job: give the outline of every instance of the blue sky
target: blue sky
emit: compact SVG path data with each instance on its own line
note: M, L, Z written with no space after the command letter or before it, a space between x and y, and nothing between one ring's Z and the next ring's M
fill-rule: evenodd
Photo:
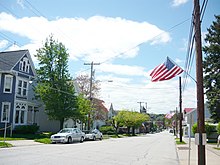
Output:
M40 48L47 37L52 33L57 40L65 45L70 55L69 66L69 70L72 77L82 74L90 73L90 66L83 65L86 62L100 62L101 65L94 66L95 72L95 79L101 81L101 89L100 98L104 100L107 108L109 108L112 102L115 109L126 109L138 111L140 105L136 102L147 102L149 113L166 113L177 108L179 95L178 82L178 77L168 81L152 83L149 74L154 68L165 60L166 56L168 56L184 69L187 51L187 47L193 7L193 0L65 0L61 1L47 0L0 0L0 51L23 49L29 49L37 68L37 61L34 57L36 50ZM203 19L201 28L203 37L207 33L207 29L214 20L214 15L220 14L220 0L209 0L207 6ZM192 80L188 79L187 87L183 93L183 108L196 107L196 97L195 84ZM195 62L192 66L191 76L195 78ZM110 83L106 81L114 80Z

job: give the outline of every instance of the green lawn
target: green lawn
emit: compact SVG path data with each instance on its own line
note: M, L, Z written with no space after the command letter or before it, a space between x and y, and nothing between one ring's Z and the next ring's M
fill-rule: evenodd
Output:
M50 137L52 133L41 133L39 134L13 134L13 136L11 137L6 137L5 139L6 141L17 140L33 140L37 142L48 144L51 143L50 138ZM0 139L0 141L4 141L4 138L1 134ZM1 144L2 146L4 145L4 147L6 147L8 146L4 144Z
M175 138L176 142L177 145L182 144L186 144L183 140L181 143L179 138Z
M12 144L5 142L0 142L0 148L11 147L12 147Z

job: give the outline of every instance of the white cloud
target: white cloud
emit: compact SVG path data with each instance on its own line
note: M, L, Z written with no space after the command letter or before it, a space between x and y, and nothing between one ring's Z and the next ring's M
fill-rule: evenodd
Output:
M181 59L177 58L175 59L175 63L179 64L183 62Z
M100 70L100 71L108 73L113 73L119 75L138 76L146 76L147 74L147 72L145 72L143 67L137 66L120 65L116 65L104 63L104 64L101 65Z
M164 113L175 109L175 107L179 107L179 82L177 78L170 80L168 84L167 81L152 83L153 82L145 83L131 84L130 81L126 81L120 82L113 81L112 83L102 83L102 94L101 96L104 101L105 99L105 104L109 109L111 102L116 110L126 109L133 110L139 110L140 105L136 102L142 101L140 102L147 102L148 112ZM184 101L183 104L183 108L188 107L195 107L195 101L192 101L195 96L195 89L190 87L185 93L183 97ZM170 109L171 106L174 109Z
M93 60L100 62L120 57L121 58L131 58L137 56L139 49L138 45L145 42L160 43L165 43L171 41L170 34L160 29L156 26L145 22L137 22L124 19L119 17L115 18L100 16L94 16L87 19L81 18L58 18L55 20L50 21L45 18L41 17L30 17L16 18L6 13L2 12L0 15L0 29L30 40L32 51L35 44L35 50L39 48L40 44L42 44L49 35L53 34L55 39L58 39L58 41L63 43L68 49L70 54L70 58L73 59L80 58L86 61L90 62ZM26 46L23 47L30 46L30 44Z
M121 18L114 18L99 16L94 16L87 19L81 18L58 18L55 20L50 21L42 17L29 17L17 18L5 13L0 13L0 30L12 33L18 37L23 38L30 41L28 43L19 48L14 46L10 47L10 50L15 49L29 49L35 62L36 60L33 56L38 48L42 47L45 40L51 33L54 34L54 38L65 45L70 55L73 60L79 59L89 62L93 61L98 62L106 61L96 68L99 72L97 75L96 79L102 81L113 80L113 83L102 83L102 88L101 96L109 108L111 101L116 109L122 109L137 110L140 108L136 101L147 101L150 112L162 113L170 111L170 107L174 107L178 106L178 84L178 79L169 80L169 83L163 82L151 83L149 74L151 71L145 71L145 68L138 66L120 65L110 63L116 58L133 58L137 56L139 51L139 44L146 42L150 44L157 44L166 43L171 40L170 35L156 26L145 22L137 22L128 20ZM0 46L5 47L4 43L0 42ZM139 79L137 83L135 79Z
M7 46L8 42L7 40L0 40L0 49L1 49Z
M188 2L188 0L173 0L172 5L172 6L176 7L184 4Z

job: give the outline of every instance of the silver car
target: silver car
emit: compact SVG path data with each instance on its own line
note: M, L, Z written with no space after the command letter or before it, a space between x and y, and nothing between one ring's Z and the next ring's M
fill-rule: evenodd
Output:
M86 134L85 139L88 140L94 140L94 142L97 138L98 139L102 140L103 136L103 134L97 129L95 129L87 133Z
M76 141L83 142L85 138L85 133L80 130L81 129L75 128L65 128L61 130L56 134L52 135L51 138L50 137L52 143L73 143L71 142Z

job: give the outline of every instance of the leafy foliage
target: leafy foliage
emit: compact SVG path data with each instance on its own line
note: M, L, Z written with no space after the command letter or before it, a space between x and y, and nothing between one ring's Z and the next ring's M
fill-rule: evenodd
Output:
M35 55L39 61L39 69L37 69L38 83L35 89L37 95L43 102L45 106L45 111L48 115L50 119L56 120L60 120L60 129L63 127L64 119L74 117L78 114L77 109L77 99L75 95L75 92L73 83L68 72L68 54L66 49L64 45L53 39L53 36L50 36L46 41L43 47L37 50L37 54Z
M208 101L208 109L209 107L211 113L211 117L215 122L219 122L220 120L220 15L216 16L215 15L216 20L210 27L208 30L208 34L206 35L205 40L207 44L203 48L203 50L206 55L204 59L203 65L205 77L204 75L204 86L206 90L205 93L207 97Z
M5 142L0 142L0 148L12 147L12 144Z
M134 112L126 110L122 110L124 111L121 111L114 117L115 123L116 124L119 126L124 126L128 128L132 127L135 128L136 128L142 125L142 123L149 120L149 116L145 114L137 113L139 112Z
M219 122L216 129L217 129L217 133L220 134L220 122Z
M100 126L100 131L104 134L106 134L111 135L115 133L114 128L111 126L102 126L101 128Z
M90 113L92 108L91 109L91 104L90 100L84 98L82 94L77 97L78 110L77 112L79 113L76 117L82 121L85 122L87 121L87 114Z
M212 125L206 123L205 126L205 130L207 135L209 136L211 133L216 132L216 126ZM192 128L192 132L195 134L197 131L197 123L195 123Z

